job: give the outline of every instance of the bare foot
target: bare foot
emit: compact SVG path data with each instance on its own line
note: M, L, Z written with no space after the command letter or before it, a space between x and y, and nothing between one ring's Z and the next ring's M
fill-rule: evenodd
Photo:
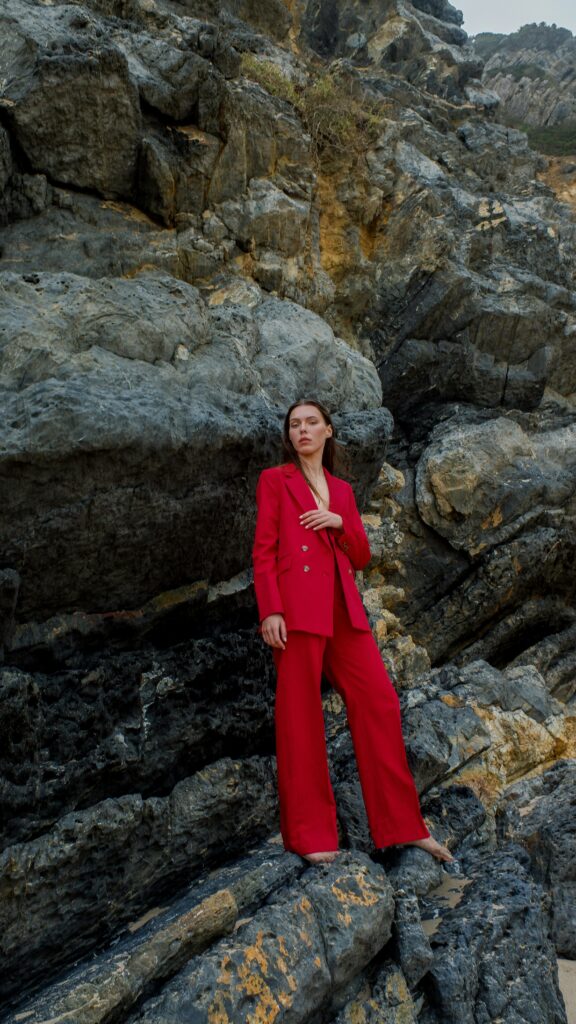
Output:
M451 862L455 859L448 849L431 836L408 843L397 845L415 845L425 850L441 861L446 861Z
M326 862L327 863L334 861L340 851L337 850L335 851L327 851L311 853L306 855L300 855L306 860L313 864Z

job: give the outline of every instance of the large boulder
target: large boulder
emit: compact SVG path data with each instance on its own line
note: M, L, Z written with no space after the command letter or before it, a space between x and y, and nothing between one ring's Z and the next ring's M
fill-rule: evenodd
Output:
M373 365L338 339L324 320L295 304L263 296L257 287L238 293L224 289L207 304L194 288L163 275L91 281L69 274L1 277L0 310L4 340L0 370L4 401L2 473L11 479L0 532L5 564L23 575L17 612L19 620L79 609L100 610L135 607L156 593L195 581L227 579L248 566L255 511L254 490L258 472L278 454L281 411L297 396L315 394L337 412L374 411L366 420L359 449L377 441L362 477L365 486L374 479L391 422L380 406L380 385Z
M108 41L102 26L74 5L46 6L16 0L0 17L0 29L3 39L0 73L3 85L2 102L17 141L33 170L45 173L54 181L115 196L130 194L133 186L141 127L141 116L137 89L130 76L125 56Z

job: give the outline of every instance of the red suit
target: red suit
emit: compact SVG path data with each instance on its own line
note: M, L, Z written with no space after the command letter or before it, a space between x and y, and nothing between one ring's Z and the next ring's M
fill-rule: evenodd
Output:
M273 649L277 673L275 712L276 746L281 828L285 848L301 854L338 849L336 809L328 768L320 687L322 672L344 699L371 833L377 848L422 838L430 834L422 818L416 788L407 762L401 728L399 699L380 656L356 585L354 570L363 568L371 558L369 545L350 485L324 470L330 494L330 510L342 516L343 529L306 529L298 519L302 513L316 508L313 495L297 467L291 463L263 471L257 485L258 514L253 549L254 581L260 621L274 613L284 614L288 636L285 650Z

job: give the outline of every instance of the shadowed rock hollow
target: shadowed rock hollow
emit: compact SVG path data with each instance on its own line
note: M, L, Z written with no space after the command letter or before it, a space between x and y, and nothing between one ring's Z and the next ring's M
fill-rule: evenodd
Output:
M545 163L521 132L498 121L498 99L447 0L169 2L165 0L91 0L69 3L8 0L0 13L0 634L1 978L3 1021L134 1022L335 1022L566 1024L555 954L574 959L575 674L576 310L574 214L540 178ZM280 458L279 433L285 406L301 395L315 395L333 409L374 554L362 585L374 632L400 693L407 750L430 829L458 855L460 898L443 904L441 865L416 847L376 852L370 839L346 716L340 697L326 689L325 720L343 853L329 866L313 868L281 847L275 781L272 660L259 641L249 568L259 470Z

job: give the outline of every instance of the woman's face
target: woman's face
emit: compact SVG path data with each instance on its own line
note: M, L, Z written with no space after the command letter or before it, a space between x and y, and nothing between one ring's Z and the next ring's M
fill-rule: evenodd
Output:
M331 426L326 423L320 411L314 405L301 405L293 409L289 421L289 438L298 455L309 456L323 450L327 438L332 436L333 430Z

